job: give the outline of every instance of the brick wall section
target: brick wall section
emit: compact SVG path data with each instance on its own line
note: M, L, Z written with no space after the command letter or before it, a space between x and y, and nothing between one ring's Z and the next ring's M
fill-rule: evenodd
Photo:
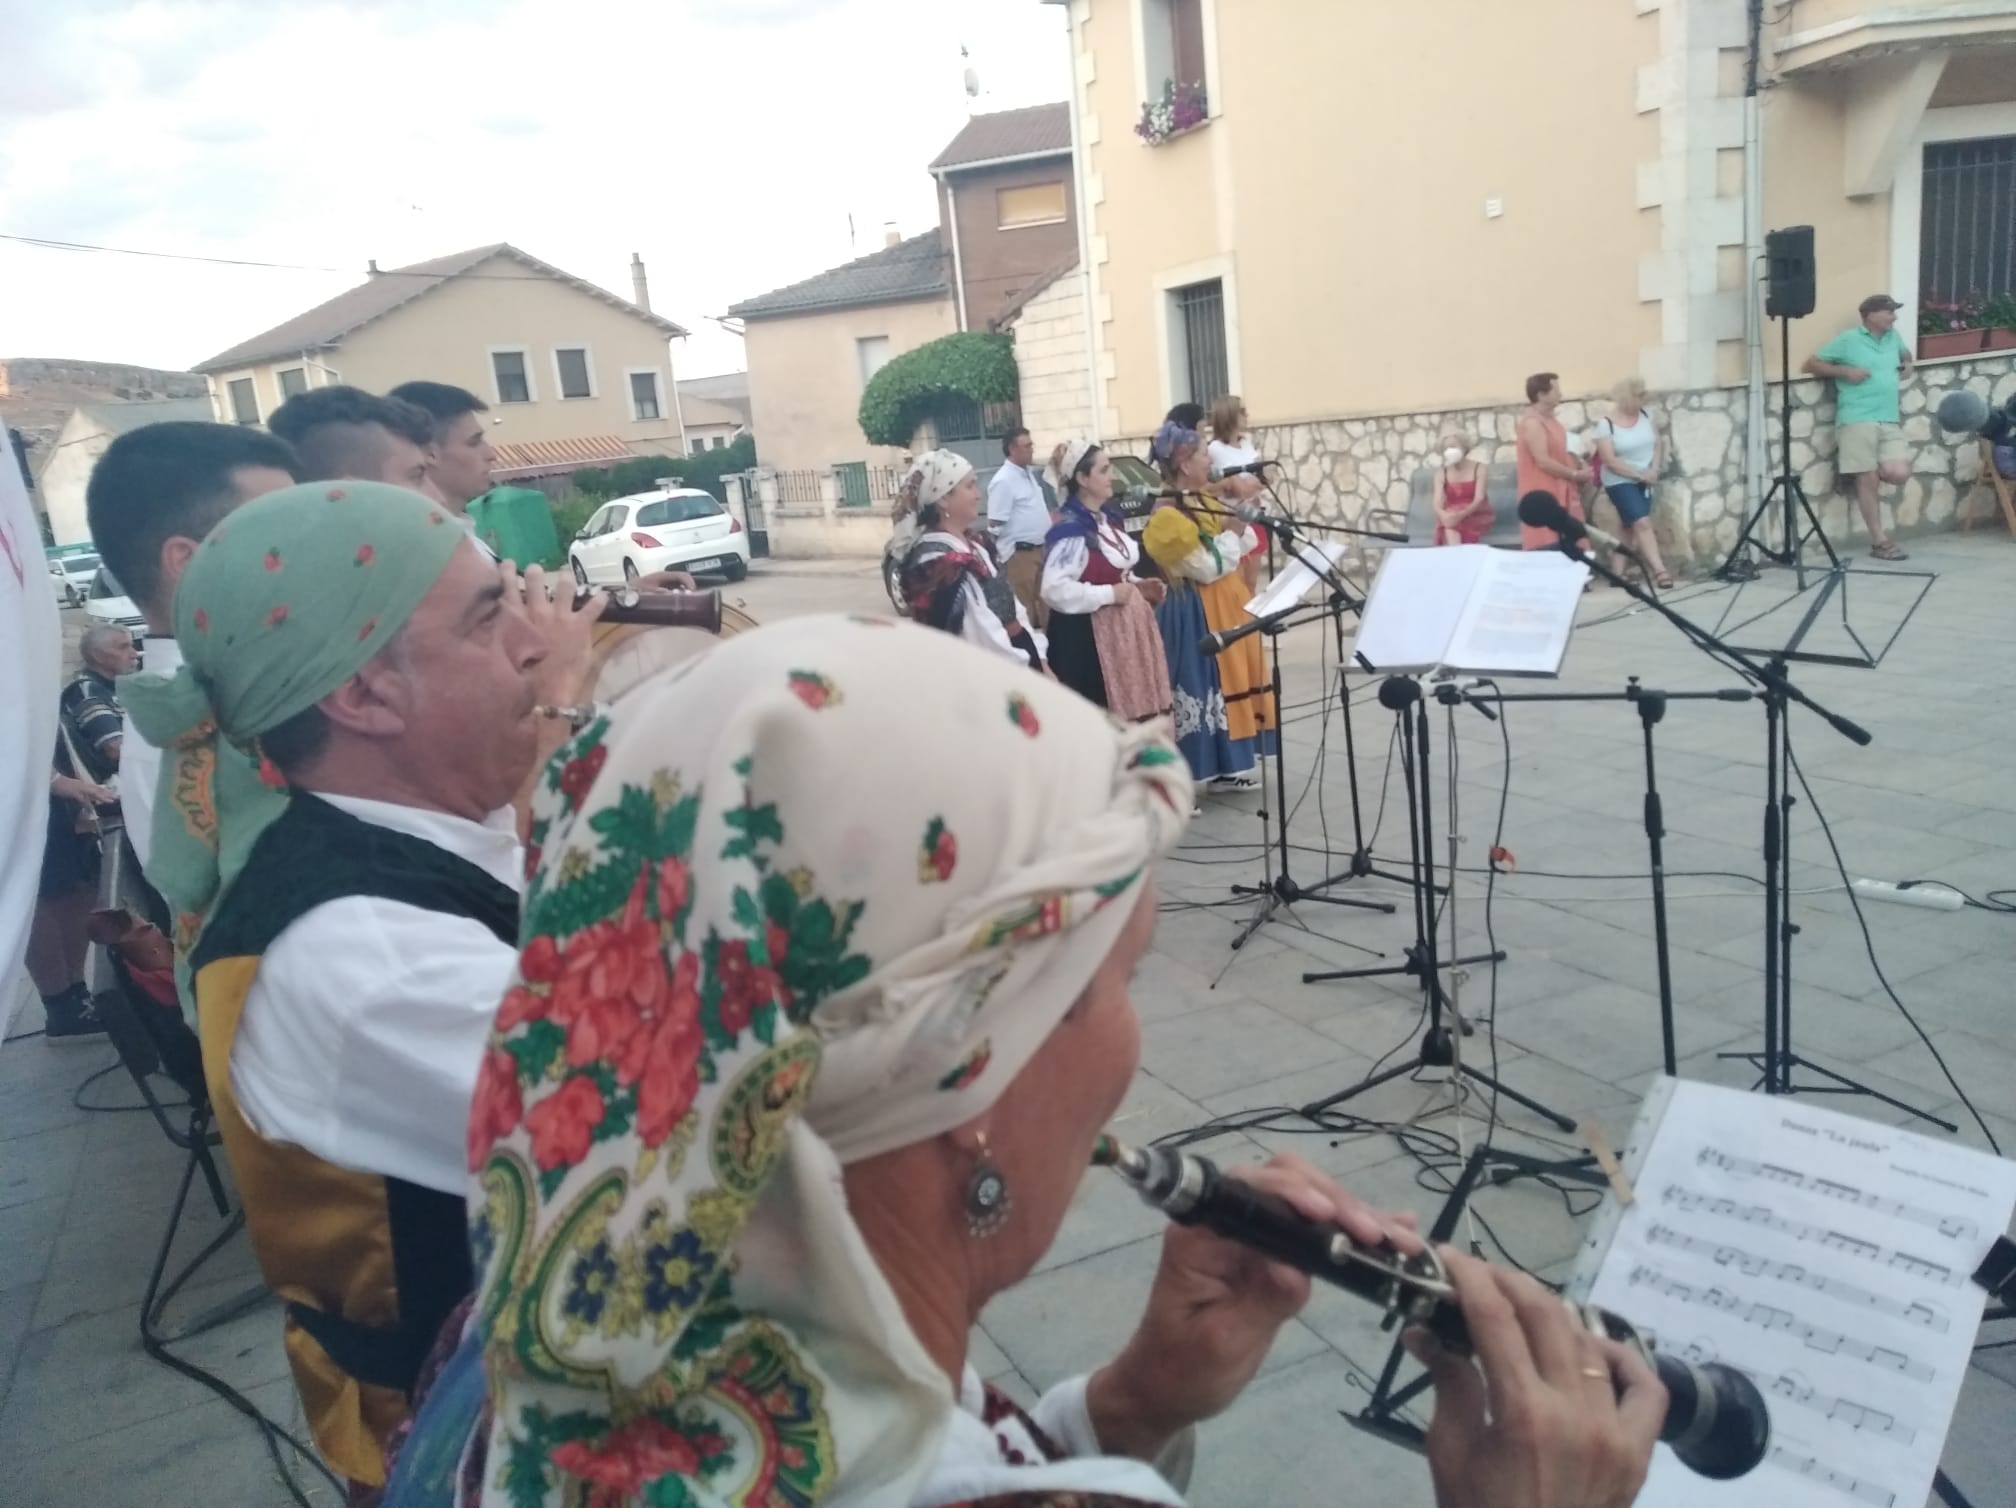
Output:
M987 331L1004 308L1046 274L1075 257L1078 244L1075 198L1069 155L978 171L953 171L941 184L941 223L949 234L953 222L947 202L948 191L956 197L960 275L967 289L966 329ZM1003 188L1062 183L1066 215L1062 222L1003 230L998 227L997 191Z

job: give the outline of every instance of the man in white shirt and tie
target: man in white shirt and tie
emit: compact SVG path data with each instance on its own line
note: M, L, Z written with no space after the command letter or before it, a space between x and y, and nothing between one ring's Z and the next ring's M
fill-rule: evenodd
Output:
M252 499L300 480L299 461L287 443L255 427L203 422L163 422L131 430L115 439L94 467L87 488L87 519L104 563L147 621L142 663L146 671L170 675L183 663L173 630L173 601L177 583L202 538L230 512ZM121 727L120 794L126 835L144 875L150 856L153 801L161 754L136 733L129 714Z
M1027 428L1017 428L1002 440L1005 461L988 483L987 521L997 543L1004 574L1035 627L1040 631L1047 623L1048 612L1040 593L1043 548L1052 520L1043 485L1033 465L1035 445Z

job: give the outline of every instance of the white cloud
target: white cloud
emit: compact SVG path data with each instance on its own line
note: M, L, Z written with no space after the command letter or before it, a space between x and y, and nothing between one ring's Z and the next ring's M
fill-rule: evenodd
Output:
M926 163L965 120L961 43L986 86L982 110L1062 97L1066 69L1059 12L1030 0L354 0L69 1L35 10L18 52L31 66L0 73L0 231L149 249L356 270L373 257L386 267L500 239L624 293L630 252L646 257L657 307L696 333L675 358L688 373L739 366L740 344L706 319L734 302L877 247L885 219L914 234L936 219ZM355 277L46 251L0 242L0 292L9 354L67 355L173 365L197 360L338 291ZM0 0L9 14L34 0Z

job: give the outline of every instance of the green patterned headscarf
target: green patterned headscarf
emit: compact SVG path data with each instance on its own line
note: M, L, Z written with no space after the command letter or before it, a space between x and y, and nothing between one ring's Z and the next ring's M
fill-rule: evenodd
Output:
M171 676L140 674L121 679L120 694L139 734L164 752L155 802L149 878L173 910L178 957L186 957L212 907L238 873L256 840L287 803L285 782L258 750L258 738L339 688L391 640L441 574L465 536L440 507L409 491L376 482L342 481L298 485L268 494L238 509L211 531L194 555L177 589L173 614L183 665ZM184 979L185 1011L193 1003Z

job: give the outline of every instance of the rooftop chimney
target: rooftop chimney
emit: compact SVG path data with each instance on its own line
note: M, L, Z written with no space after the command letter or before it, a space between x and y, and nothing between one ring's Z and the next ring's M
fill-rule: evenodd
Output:
M631 267L633 286L633 301L640 310L649 313L651 309L646 269L640 254L633 252Z
M380 269L375 259L370 259L367 264L367 270L369 275L374 277L380 274Z
M885 221L883 226L885 248L892 248L898 245L903 239L897 221Z

